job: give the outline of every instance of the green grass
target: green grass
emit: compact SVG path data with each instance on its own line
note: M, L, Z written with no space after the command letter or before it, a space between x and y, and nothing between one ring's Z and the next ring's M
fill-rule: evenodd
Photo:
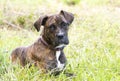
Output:
M120 10L118 6L120 5L117 2L109 3L108 0L96 0L94 3L94 0L80 0L79 4L73 6L69 6L58 1L53 1L45 0L45 3L40 0L36 0L36 2L31 0L12 0L11 2L7 2L10 0L3 0L5 1L0 1L0 53L0 81L120 81ZM75 17L75 19L71 26L70 25L69 36L70 44L64 49L68 62L68 63L66 67L66 72L74 73L77 76L73 77L67 77L62 73L58 76L51 76L48 74L42 74L38 69L37 67L33 67L29 68L28 67L24 68L18 65L12 65L9 58L10 56L11 51L15 48L19 46L26 46L31 44L38 38L40 33L36 32L35 28L33 26L34 21L40 16L42 15L58 13L61 9L74 13ZM14 27L13 27L5 22L3 21L6 21L14 25L16 26ZM14 28L16 27L20 27L23 29Z

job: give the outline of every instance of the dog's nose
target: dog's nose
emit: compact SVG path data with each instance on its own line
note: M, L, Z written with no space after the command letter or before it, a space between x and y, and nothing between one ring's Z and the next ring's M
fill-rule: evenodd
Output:
M63 34L59 34L56 36L60 39L61 39L65 36Z

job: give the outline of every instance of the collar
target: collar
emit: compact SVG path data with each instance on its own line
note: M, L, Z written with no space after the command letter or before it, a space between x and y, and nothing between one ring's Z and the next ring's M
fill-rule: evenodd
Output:
M48 46L48 43L44 40L42 36L41 35L40 41L46 46Z

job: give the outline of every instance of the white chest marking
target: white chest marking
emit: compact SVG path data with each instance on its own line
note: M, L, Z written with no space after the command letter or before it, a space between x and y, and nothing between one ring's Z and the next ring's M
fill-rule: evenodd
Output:
M57 63L57 67L59 70L63 70L65 64L62 64L59 59L61 52L62 51L56 51L56 55Z

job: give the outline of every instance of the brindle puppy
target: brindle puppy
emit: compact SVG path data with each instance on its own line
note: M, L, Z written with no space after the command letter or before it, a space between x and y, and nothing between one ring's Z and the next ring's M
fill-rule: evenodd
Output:
M16 62L17 58L18 58L21 65L24 66L28 63L33 64L34 64L38 67L45 72L51 71L55 73L55 72L59 72L63 70L66 64L66 58L63 51L64 47L69 44L68 35L68 31L69 27L68 27L72 22L74 18L73 14L65 11L61 10L59 14L48 16L47 15L45 16L40 17L34 24L34 25L38 32L39 30L40 32L40 27L43 26L44 26L44 28L41 37L35 42L31 45L27 47L19 47L14 50L13 51L11 55L12 59L12 62Z

